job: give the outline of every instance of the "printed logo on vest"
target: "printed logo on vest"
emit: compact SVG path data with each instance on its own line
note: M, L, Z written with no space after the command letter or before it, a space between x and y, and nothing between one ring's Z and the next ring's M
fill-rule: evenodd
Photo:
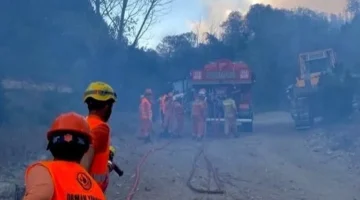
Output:
M89 176L82 172L79 172L77 175L77 180L78 182L84 190L90 190L92 188L92 184L91 180Z

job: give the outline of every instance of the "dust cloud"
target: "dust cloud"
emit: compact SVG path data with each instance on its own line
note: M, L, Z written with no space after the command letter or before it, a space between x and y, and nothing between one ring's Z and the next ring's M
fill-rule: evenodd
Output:
M215 33L219 33L218 27L221 22L225 20L228 15L231 11L239 11L243 13L246 13L251 5L258 3L269 4L275 7L292 9L290 8L303 7L309 8L311 9L322 12L339 14L344 12L344 9L346 5L346 0L220 0L199 0L203 6L204 14L201 20L195 22L191 22L190 26L194 32L198 33L201 38L205 32Z

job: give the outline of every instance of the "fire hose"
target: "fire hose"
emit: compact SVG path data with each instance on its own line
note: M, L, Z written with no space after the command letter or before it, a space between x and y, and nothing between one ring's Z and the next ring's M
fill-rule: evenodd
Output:
M205 154L204 149L204 147L202 147L197 154L193 162L192 169L190 173L190 175L187 182L187 186L193 191L198 193L207 194L224 194L225 192L221 187L220 181L217 170L215 170L211 162ZM196 170L197 161L198 161L202 154L207 166L208 173L213 175L213 178L215 182L218 189L214 190L210 190L210 189L207 190L194 187L191 183L191 179L192 180ZM135 175L135 179L133 184L126 198L126 200L132 200L136 192L136 190L139 184L140 178L140 170L142 166L146 161L149 155L150 155L156 151L162 150L163 149L167 147L172 142L167 142L166 144L162 146L157 148L153 148L146 152L141 159L136 168Z
M204 151L204 147L203 145L195 157L193 162L192 169L190 173L190 175L187 181L187 186L193 191L197 193L208 194L224 194L225 192L225 190L223 190L220 183L220 179L219 179L217 170L215 170L211 162L206 155ZM191 182L191 180L192 180L196 170L197 161L198 161L201 155L203 155L204 160L205 160L208 172L208 174L212 174L213 176L214 181L217 187L217 189L213 190L207 189L209 190L194 187ZM210 182L211 178L209 175L209 180ZM210 183L209 186L210 188Z
M135 175L135 180L126 198L126 200L132 200L134 195L135 195L137 187L138 187L140 178L140 169L143 164L144 164L147 159L149 155L156 151L161 150L168 146L171 142L167 142L166 144L162 146L157 148L153 148L146 152L141 159L136 168Z

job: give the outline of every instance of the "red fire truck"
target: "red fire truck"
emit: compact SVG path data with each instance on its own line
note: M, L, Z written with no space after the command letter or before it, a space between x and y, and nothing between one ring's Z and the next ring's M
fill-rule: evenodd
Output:
M252 86L255 82L255 77L254 75L246 63L242 62L234 62L224 59L209 63L201 70L194 70L191 72L191 76L189 84L196 92L203 88L207 91L208 112L207 123L207 130L215 130L212 128L208 128L216 124L221 126L224 122L223 104L222 103L225 92L232 92L232 97L236 103L238 112L237 117L237 133L242 132L252 132L253 128L253 119L252 96L251 94Z

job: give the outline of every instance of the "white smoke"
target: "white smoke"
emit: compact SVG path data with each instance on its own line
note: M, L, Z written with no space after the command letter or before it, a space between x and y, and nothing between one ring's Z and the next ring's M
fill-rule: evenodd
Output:
M197 33L201 37L205 32L218 33L219 28L218 28L222 21L224 21L229 13L232 11L239 11L243 13L246 13L250 6L250 5L258 3L269 4L275 7L283 8L287 8L289 9L299 7L304 7L316 10L321 12L332 13L338 14L343 12L346 6L346 0L196 0L201 2L205 11L205 15L197 21L189 23L193 31Z

